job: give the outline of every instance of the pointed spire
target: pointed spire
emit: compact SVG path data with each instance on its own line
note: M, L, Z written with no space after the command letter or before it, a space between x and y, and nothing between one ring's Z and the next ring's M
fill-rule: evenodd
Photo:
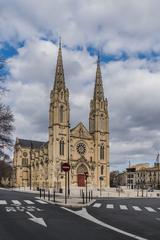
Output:
M100 62L100 55L98 51L97 65L96 76L95 84L94 93L94 100L104 100L104 95L103 86L101 73Z
M57 62L55 76L54 86L54 90L58 90L65 89L65 80L64 75L63 62L62 55L61 42L61 38L59 38L59 46L58 53Z

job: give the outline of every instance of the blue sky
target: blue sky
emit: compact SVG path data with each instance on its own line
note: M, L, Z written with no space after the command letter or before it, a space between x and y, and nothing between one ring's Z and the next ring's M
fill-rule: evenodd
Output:
M63 0L59 1L47 0L39 4L37 0L22 1L18 0L0 0L0 54L7 58L8 69L9 73L6 84L10 90L3 99L5 103L10 105L15 115L15 122L16 130L13 137L42 140L48 140L48 114L49 94L53 85L59 35L62 37L64 66L66 82L70 92L71 116L72 128L81 120L88 126L89 103L93 93L96 67L97 53L100 52L105 95L108 99L109 103L110 129L111 169L124 169L128 164L129 160L134 163L141 162L153 162L160 148L160 127L159 123L160 115L159 103L160 99L160 30L159 14L160 2L156 0L123 0L119 1L113 0L90 1L86 0L79 1L71 0Z

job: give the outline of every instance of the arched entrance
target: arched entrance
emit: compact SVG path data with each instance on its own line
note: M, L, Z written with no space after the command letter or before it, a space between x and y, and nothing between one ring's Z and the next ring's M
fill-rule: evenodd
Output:
M88 172L87 167L83 164L81 164L77 169L77 185L80 187L84 187L85 185L85 178L84 173L87 172Z

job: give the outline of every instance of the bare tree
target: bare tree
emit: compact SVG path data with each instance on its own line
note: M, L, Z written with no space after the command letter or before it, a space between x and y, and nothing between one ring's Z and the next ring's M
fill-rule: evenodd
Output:
M4 159L8 158L8 155L4 153L4 146L8 148L10 148L12 145L12 138L11 138L13 130L14 130L13 121L14 123L14 118L9 106L6 106L6 105L2 103L2 96L6 89L4 86L4 82L6 77L6 62L4 58L0 57L0 157Z

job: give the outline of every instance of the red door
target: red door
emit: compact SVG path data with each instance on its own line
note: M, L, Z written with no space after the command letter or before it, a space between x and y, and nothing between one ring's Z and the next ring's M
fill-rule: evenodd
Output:
M85 179L84 174L78 174L78 186L80 187L84 187L85 185Z

